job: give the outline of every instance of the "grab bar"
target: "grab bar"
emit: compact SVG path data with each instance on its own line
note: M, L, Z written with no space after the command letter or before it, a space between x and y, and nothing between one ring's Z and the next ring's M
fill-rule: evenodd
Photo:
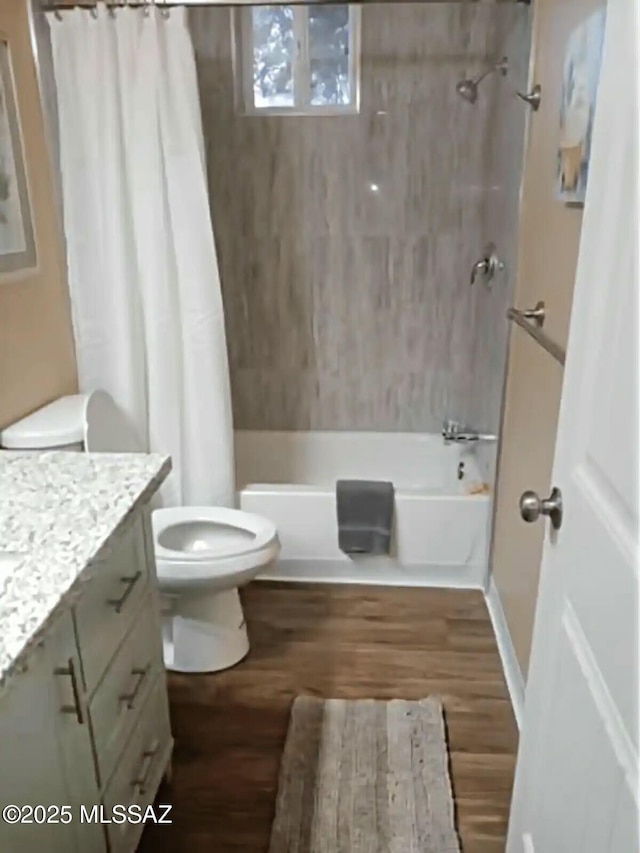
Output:
M565 350L549 338L547 334L543 332L538 324L529 320L527 314L530 318L532 312L519 310L515 308L509 308L506 315L508 320L513 321L532 337L537 343L557 361L564 366L566 358Z

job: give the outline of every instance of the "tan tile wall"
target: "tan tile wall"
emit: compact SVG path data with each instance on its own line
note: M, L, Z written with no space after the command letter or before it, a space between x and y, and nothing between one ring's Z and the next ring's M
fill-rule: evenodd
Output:
M191 19L198 66L213 214L226 310L236 429L350 429L438 431L445 417L465 419L482 429L497 429L506 349L504 311L510 302L511 268L493 293L469 286L469 271L488 239L494 239L509 260L515 256L513 219L517 211L525 109L513 99L514 78L488 78L474 107L455 95L455 82L510 50L515 66L526 69L528 50L528 10L520 4L370 4L362 9L361 113L353 117L248 117L234 110L230 9L193 9Z

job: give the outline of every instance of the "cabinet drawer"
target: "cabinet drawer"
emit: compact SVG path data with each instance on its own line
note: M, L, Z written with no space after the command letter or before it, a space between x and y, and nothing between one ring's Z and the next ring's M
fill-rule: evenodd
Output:
M144 532L144 516L140 514L99 566L93 567L94 575L87 586L85 594L76 607L75 618L86 690L89 694L93 692L129 627L148 588L149 577Z
M146 596L131 628L94 693L90 703L90 712L100 781L102 785L108 780L154 683L159 674L164 671L161 654L161 637L155 594L150 590Z
M107 814L111 813L115 805L126 806L137 805L143 809L153 803L160 782L170 757L173 744L170 730L167 691L163 673L156 680L146 701L142 708L129 740L119 761L117 769L109 783L104 795L104 803ZM108 824L108 831L111 853L133 853L138 843L145 824L126 823Z

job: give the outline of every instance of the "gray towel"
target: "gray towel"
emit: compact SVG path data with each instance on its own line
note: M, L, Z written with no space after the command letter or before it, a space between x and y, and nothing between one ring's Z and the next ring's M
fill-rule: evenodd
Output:
M351 480L338 480L336 487L339 547L345 554L359 554L382 555L389 554L390 547L394 505L394 487L392 482Z

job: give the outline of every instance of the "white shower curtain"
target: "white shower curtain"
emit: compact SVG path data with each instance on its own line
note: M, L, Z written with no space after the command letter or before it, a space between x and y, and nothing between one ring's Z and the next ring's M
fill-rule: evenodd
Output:
M164 505L234 505L233 436L228 367L221 290L207 194L206 170L194 55L184 8L173 8L167 16L155 8L109 11L100 4L97 13L80 9L49 16L58 102L64 215L73 321L81 390L101 388L112 394L147 450L171 453L174 471L162 492Z

